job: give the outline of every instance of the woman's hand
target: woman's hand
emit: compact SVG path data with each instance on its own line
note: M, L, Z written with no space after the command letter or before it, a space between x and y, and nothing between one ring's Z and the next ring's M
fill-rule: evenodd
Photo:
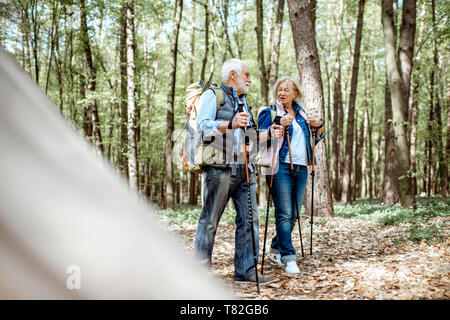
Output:
M306 120L307 120L307 124L313 127L319 127L323 122L320 118L312 116L308 116Z
M287 114L282 117L281 116L280 123L281 125L285 127L289 126L293 121L294 119L294 117L288 114Z

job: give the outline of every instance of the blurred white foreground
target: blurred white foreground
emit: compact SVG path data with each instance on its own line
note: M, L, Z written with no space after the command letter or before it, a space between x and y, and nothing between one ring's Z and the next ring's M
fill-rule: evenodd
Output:
M179 246L171 235L164 231L157 219L150 213L152 209L129 190L126 181L110 166L95 153L94 148L84 141L63 118L57 109L35 83L5 50L0 47L0 299L231 299L231 293L224 289Z

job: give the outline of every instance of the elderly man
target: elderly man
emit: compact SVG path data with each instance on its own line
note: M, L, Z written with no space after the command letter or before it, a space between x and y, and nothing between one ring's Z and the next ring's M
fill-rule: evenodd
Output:
M223 158L231 161L218 161L202 167L203 171L203 207L199 219L194 249L196 257L204 264L211 266L211 259L217 226L228 200L232 197L236 211L236 230L235 234L234 277L235 282L256 282L256 275L254 261L251 228L253 227L257 258L259 253L258 239L259 231L255 189L256 188L255 169L252 164L248 164L253 221L253 226L251 226L248 199L248 187L245 164L243 164L243 154L244 134L242 128L255 128L256 124L246 102L246 96L251 82L249 69L245 62L237 59L230 59L223 64L221 77L222 81L220 88L224 94L224 101L218 110L216 97L214 90L206 90L200 97L201 108L197 118L198 131L202 133L204 140L214 141L213 137L221 141L233 141L224 149L218 148L223 143L216 143L217 152L228 150ZM274 125L269 132L274 136L281 136L283 128ZM258 283L263 284L271 282L272 278L265 276L259 275ZM268 139L269 135L267 131L261 136L261 140Z

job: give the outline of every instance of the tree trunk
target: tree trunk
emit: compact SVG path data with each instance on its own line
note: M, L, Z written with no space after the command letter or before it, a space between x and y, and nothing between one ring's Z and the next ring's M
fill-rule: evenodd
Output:
M127 127L128 121L128 112L127 89L127 48L126 44L127 36L127 21L126 17L127 11L127 7L126 3L122 6L120 21L121 25L120 34L120 108L121 112L120 131L119 162L123 173L127 179L129 175L128 168L128 151L127 153L128 143Z
M393 21L393 5L392 0L383 0L382 5L382 19L384 39L386 59L387 72L391 93L391 97L393 116L393 124L397 149L399 164L398 169L401 203L404 208L415 208L415 199L412 193L410 169L410 157L406 131L404 124L403 100L402 95L402 82L398 68L395 49L395 33Z
M37 1L31 1L31 5L30 9L31 13L31 19L33 31L33 37L31 42L31 46L33 51L34 64L35 70L35 80L39 86L40 74L39 52L39 48L40 30L42 24L37 10L38 6L36 2Z
M312 27L315 33L316 23L316 14L317 4L317 0L311 0L309 1L310 5L311 19L312 23Z
M174 129L174 104L176 80L177 60L178 42L178 38L182 14L183 4L183 0L176 0L175 17L171 38L171 57L169 77L169 86L167 102L167 109L166 116L167 130L164 150L165 162L165 179L164 179L166 187L166 204L168 208L174 208L174 198L173 175L173 164L171 155L173 147L172 137Z
M304 103L308 108L308 112L323 117L324 111L323 90L320 72L320 65L315 36L311 19L310 7L307 0L288 0L289 12L296 55L297 65L300 77L301 89L304 95ZM334 214L328 175L328 165L326 155L326 150L325 141L321 141L314 150L318 161L315 167L316 176L315 174L314 207L317 209L315 215L324 216L333 216ZM307 206L311 201L311 188L308 186L305 199Z
M279 60L280 50L280 43L281 41L282 29L284 12L285 0L279 0L278 5L276 17L276 22L274 31L273 42L272 56L271 57L270 66L269 85L271 89L276 81L278 77Z
M191 85L194 81L194 71L195 51L195 36L196 16L196 4L193 0L192 5L192 10L191 31L191 38L190 47L191 51L190 54L191 54L189 62L189 82Z
M365 188L363 188L363 172L365 172L365 151L366 145L365 141L367 141L366 130L367 130L366 125L366 112L363 112L358 134L358 136L354 138L357 139L357 143L355 147L355 181L354 186L355 193L352 192L352 200L356 200L356 198L361 198L363 190L365 193ZM356 128L356 122L355 125Z
M378 149L377 147L377 152L374 171L374 195L376 195L380 194L379 198L381 203L381 192L379 191L380 187L381 172L382 156L382 150L386 148L384 147L385 143L385 135L383 134L379 134L379 137L377 143Z
M354 127L355 109L359 67L360 49L361 45L363 21L365 0L360 0L359 5L358 18L354 51L351 84L350 96L347 121L347 131L345 149L344 173L342 181L343 186L342 197L342 202L352 202L353 198L352 193L353 153Z
M195 46L195 26L196 16L195 12L196 4L197 3L193 2L193 10L192 23L191 28L192 26L191 41L191 58L189 65L190 74L189 77L189 82L192 83L194 82L194 68ZM191 205L197 205L197 184L196 186L197 178L197 174L193 172L189 172L189 198L188 203Z
M55 1L52 1L52 20L51 27L49 33L50 44L48 58L48 64L46 82L45 89L45 93L48 94L48 88L50 79L52 62L55 58L54 49L55 51L55 42L57 35L55 35L55 31L57 22L58 9L59 3Z
M262 0L256 0L256 27L255 29L257 37L257 49L258 65L260 73L260 83L262 102L261 100L262 105L267 106L268 104L268 81L266 73L265 61L263 39L263 9Z
M393 130L392 121L393 120L392 111L391 95L388 81L386 78L385 91L385 117L384 121L385 127L384 132L385 144L384 153L385 157L384 168L384 176L381 193L379 197L380 202L386 205L392 205L398 203L400 200L400 195L398 179L398 161L397 150L395 142L395 135Z
M206 1L204 5L205 13L205 20L204 24L205 32L205 50L203 58L202 66L200 75L201 75L200 79L205 80L205 75L207 62L209 46L209 11L208 2Z
M447 107L447 127L446 146L445 159L450 159L450 107ZM446 179L445 182L445 187L447 195L450 191L449 188L450 184L448 179ZM448 86L447 91L447 105L449 105L450 103L450 91ZM448 165L446 165L444 175L448 177Z
M271 52L273 36L273 24L274 4L275 0L270 0L270 4L268 20L267 27L266 46L267 50L265 60L266 63L270 64L271 56ZM267 74L266 78L268 79L269 78L270 70L270 66L269 64L267 71L266 69Z
M86 59L86 68L88 79L87 78L88 85L90 105L89 108L89 115L91 119L92 125L92 132L95 145L97 150L99 154L103 154L103 150L102 139L101 133L99 125L99 119L97 105L95 97L96 85L96 67L94 66L89 39L87 23L87 16L86 11L85 0L80 0L81 15L80 24L82 42Z
M399 69L402 80L402 88L403 106L404 118L406 121L409 117L409 100L411 76L413 65L414 42L416 26L416 0L403 0L402 19L402 23L400 29L400 36L398 53Z
M126 10L126 41L127 63L127 92L128 110L127 114L128 118L127 127L128 161L129 184L131 189L136 192L138 192L138 171L137 148L136 118L137 112L135 101L135 92L136 88L134 80L135 73L134 50L134 5L133 0L128 0Z
M446 160L444 158L444 154L442 130L442 126L441 109L439 89L440 79L440 69L438 55L437 37L436 18L435 0L431 0L432 8L432 16L433 38L433 62L432 79L433 81L431 91L434 92L434 111L436 123L436 134L434 136L436 140L436 151L439 165L438 170L437 179L438 183L435 183L439 186L439 190L443 202L446 203L446 179L448 181Z
M413 176L412 179L412 186L414 195L418 194L418 187L416 171L417 171L416 162L417 138L417 121L419 109L418 106L418 95L420 82L420 78L419 76L421 72L420 65L421 57L422 52L420 49L422 45L423 41L424 29L425 23L421 20L422 22L420 27L419 32L417 43L417 48L419 48L416 53L414 59L416 63L416 67L413 74L412 87L412 99L410 99L410 111L408 112L409 116L409 122L411 126L410 136L411 156L411 172ZM425 13L425 1L422 5L421 13L421 17L424 17Z
M367 133L368 137L367 144L367 151L368 151L366 168L368 168L367 176L368 178L368 186L367 190L369 198L372 198L374 193L373 182L373 162L372 137L373 137L372 132L372 118L373 108L371 108L371 113L369 113L370 100L371 92L371 84L373 80L374 74L373 68L373 64L372 60L369 60L367 68L367 74L366 78L367 80L365 98L364 103L367 122Z
M341 73L340 54L342 31L343 1L340 0L337 16L337 49L334 70L333 104L333 111L332 134L332 165L333 163L332 179L333 197L335 201L341 201L342 185L340 177L340 160L342 133L342 128L339 121L342 117L341 112L342 108L341 85Z
M240 32L235 32L234 35L237 48L238 54L239 59L242 59L242 55L244 46L244 40L246 32L247 14L247 0L243 0L242 8L242 20L241 25Z
M233 59L234 55L231 49L231 45L229 36L228 31L228 16L229 0L224 0L222 9L223 11L223 18L222 22L223 26L223 43L224 47L222 59L222 63L226 61L227 59L227 54L228 52Z

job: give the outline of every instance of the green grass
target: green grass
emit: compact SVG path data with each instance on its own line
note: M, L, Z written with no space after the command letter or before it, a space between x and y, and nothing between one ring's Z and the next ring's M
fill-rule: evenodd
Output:
M201 208L197 207L184 205L174 210L170 209L156 211L157 215L161 217L166 219L170 224L180 224L184 222L186 223L195 224L197 223L201 212ZM236 213L234 209L231 209L227 206L225 209L220 221L221 223L223 222L233 224L235 220ZM261 225L265 224L267 208L265 206L264 208L260 207L258 211L259 220ZM269 223L275 223L274 207L272 206L269 213ZM321 224L325 224L327 220L319 219L314 223ZM302 218L305 214L305 210L303 207L301 211ZM302 221L302 226L308 222Z
M417 210L405 209L399 205L385 206L379 204L373 200L359 200L352 204L334 203L335 215L347 218L359 218L374 221L388 225L392 225L402 223L424 223L429 219L433 217L446 217L450 216L450 207L449 203L444 203L439 199L419 198L417 201Z
M448 229L449 225L428 225L429 218L440 217L450 217L450 207L449 203L443 203L441 199L433 198L417 198L417 209L413 210L403 208L399 205L385 206L378 204L376 200L359 200L352 204L334 203L335 215L347 218L351 218L364 219L381 223L385 225L397 225L404 224L408 225L407 236L402 238L401 241L408 241L418 242L422 241L433 242L441 242L447 239L444 231Z
M447 237L444 231L449 229L449 224L429 225L429 219L435 217L450 217L450 202L444 203L439 199L435 198L417 198L417 210L404 209L400 205L386 206L380 205L376 199L362 200L358 200L351 204L335 203L334 206L335 215L350 219L363 219L380 223L384 225L395 225L406 224L408 227L405 237L401 238L401 242L408 240L416 242L424 241L433 242L438 242L445 241ZM160 210L156 212L160 217L164 218L171 224L179 224L184 223L197 224L201 211L201 207L183 206L174 210ZM231 209L227 206L221 218L221 223L225 223L234 224L235 216L235 210ZM266 208L258 208L260 225L264 225L266 218ZM328 219L322 217L315 219L315 225L326 224ZM269 221L271 224L275 222L273 205L270 210ZM301 227L309 227L309 222L303 219ZM305 216L305 209L302 207L301 216Z

